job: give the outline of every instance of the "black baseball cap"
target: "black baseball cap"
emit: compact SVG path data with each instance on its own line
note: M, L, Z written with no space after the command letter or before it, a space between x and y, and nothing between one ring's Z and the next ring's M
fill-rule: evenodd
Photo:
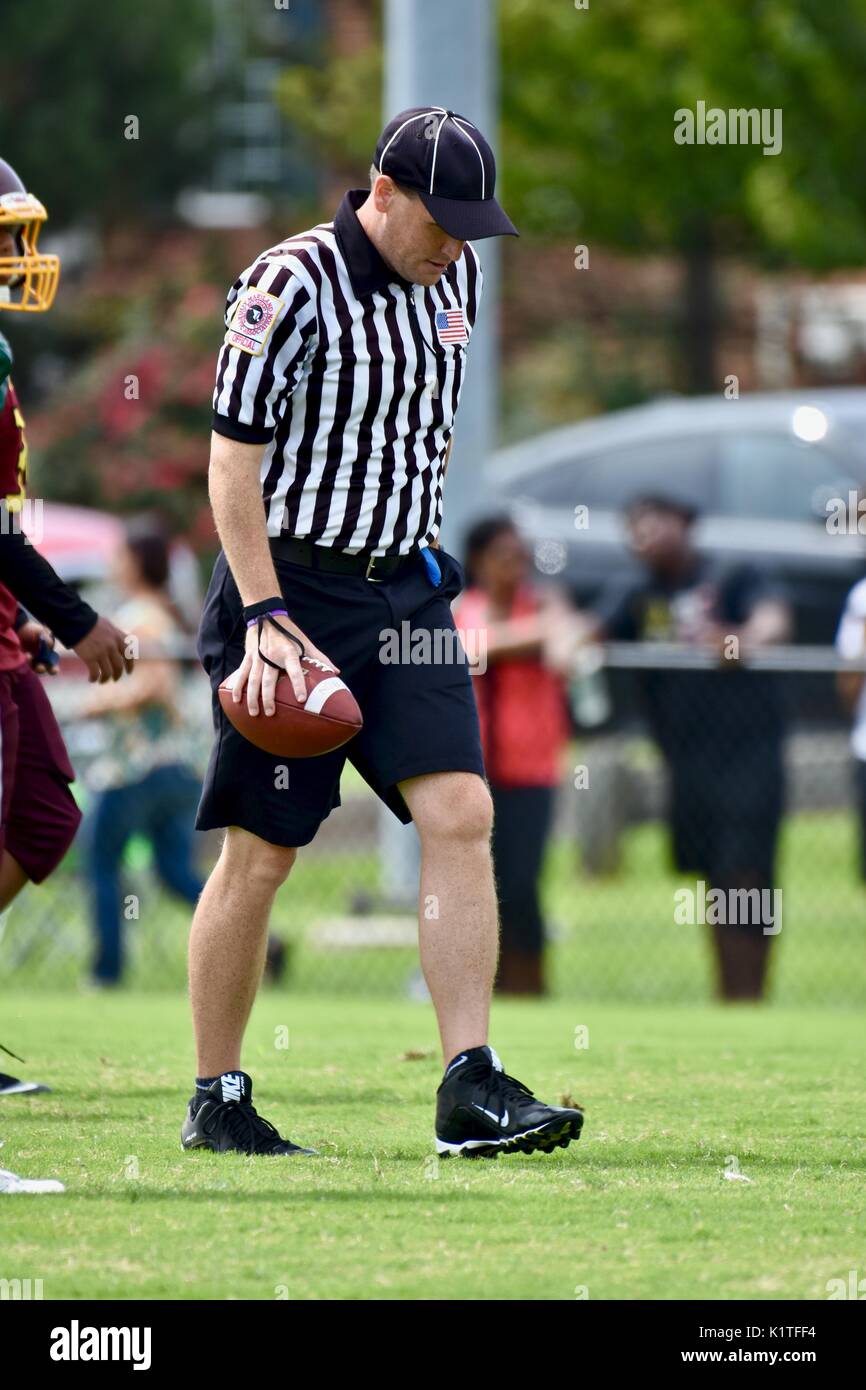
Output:
M502 235L520 235L494 196L496 169L493 153L486 139L472 122L455 112L441 107L420 107L403 110L389 122L380 135L375 151L375 164L380 173L417 192L436 222L451 236L463 241Z

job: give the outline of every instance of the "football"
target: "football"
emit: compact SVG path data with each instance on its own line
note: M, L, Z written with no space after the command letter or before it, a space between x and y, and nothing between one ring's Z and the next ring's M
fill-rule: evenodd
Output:
M269 717L261 711L255 717L249 713L246 697L237 703L233 700L231 675L219 687L220 704L230 723L248 740L263 751L291 758L318 756L340 747L359 732L363 724L360 708L350 690L337 674L313 658L301 657L308 692L306 704L299 704L287 673L278 678L275 695L276 710Z

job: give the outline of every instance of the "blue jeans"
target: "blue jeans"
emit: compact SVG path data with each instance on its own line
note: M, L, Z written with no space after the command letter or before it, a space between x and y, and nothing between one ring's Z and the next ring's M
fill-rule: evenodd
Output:
M94 803L85 831L85 866L92 893L96 951L93 973L96 979L110 984L120 981L123 965L120 868L125 847L133 834L143 834L152 844L157 872L166 886L187 902L195 904L204 886L193 865L194 819L199 793L199 782L187 768L177 763L155 768L140 781L103 791Z

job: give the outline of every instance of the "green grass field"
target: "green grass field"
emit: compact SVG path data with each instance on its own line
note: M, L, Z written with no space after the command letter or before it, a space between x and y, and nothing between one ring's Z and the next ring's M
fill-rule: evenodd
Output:
M260 1108L292 1137L320 1149L319 1158L286 1160L181 1153L178 1131L191 1084L192 1058L184 997L131 992L101 997L8 993L2 998L3 1037L28 1057L27 1074L55 1085L54 1095L0 1101L0 1164L28 1176L62 1178L65 1195L0 1197L0 1279L43 1279L44 1298L383 1299L611 1299L824 1299L828 1280L866 1269L863 1181L866 1078L862 1062L862 1019L856 1011L507 1002L495 1005L492 1038L509 1070L551 1101L568 1091L587 1108L581 1143L555 1155L441 1163L432 1156L433 1098L440 1074L432 1011L407 1002L318 999L270 990L254 1011L245 1062L254 1076ZM578 1026L589 1029L589 1048L574 1049ZM752 1181L727 1180L726 1169ZM288 1028L289 1048L276 1046Z
M608 878L592 879L582 872L574 844L561 838L550 847L542 892L553 939L549 961L551 987L560 998L623 1003L701 1003L712 995L713 983L705 928L674 923L672 894L684 882L667 867L665 831L659 824L646 824L627 832L620 872ZM780 1004L850 1008L866 1006L866 890L857 876L856 828L850 816L838 813L791 816L782 833L779 880L783 890L784 926L773 947L770 996ZM295 993L400 997L418 964L415 947L317 950L311 935L323 920L346 917L353 893L378 887L376 857L348 851L330 856L301 856L288 882L276 898L273 927L294 949L288 984ZM91 951L85 890L74 872L74 853L70 865L39 888L28 889L10 911L0 943L0 978L5 988L57 991L77 986ZM138 991L184 988L189 909L161 891L147 868L133 871L127 887L140 896L140 917L126 926L129 959L128 983Z

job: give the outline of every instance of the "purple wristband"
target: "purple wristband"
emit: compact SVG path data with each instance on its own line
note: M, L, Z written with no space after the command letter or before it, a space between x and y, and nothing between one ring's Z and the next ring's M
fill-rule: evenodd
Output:
M288 616L287 610L279 610L270 610L267 614L259 615L263 617L274 616ZM248 621L246 625L248 629L255 626L260 622L258 617Z

